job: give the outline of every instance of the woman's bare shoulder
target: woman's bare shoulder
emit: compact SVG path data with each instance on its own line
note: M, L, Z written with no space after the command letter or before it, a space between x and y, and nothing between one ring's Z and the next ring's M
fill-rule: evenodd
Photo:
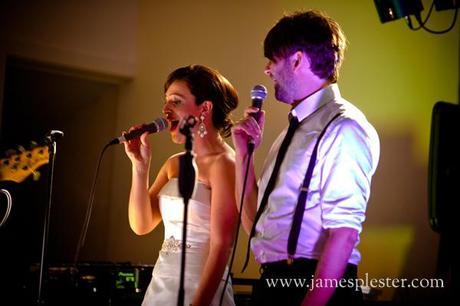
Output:
M211 172L218 175L218 176L225 175L234 175L235 163L235 155L234 151L227 150L217 155L214 158L210 168Z
M180 152L172 155L165 161L164 166L167 172L169 178L178 176L179 168L179 162L180 158L184 153L182 152Z

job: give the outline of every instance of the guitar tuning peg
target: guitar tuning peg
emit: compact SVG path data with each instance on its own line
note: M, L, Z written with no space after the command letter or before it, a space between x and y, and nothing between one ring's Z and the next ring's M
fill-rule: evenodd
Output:
M34 181L38 181L41 175L41 173L37 171L33 171L35 172L32 172L33 176L33 179Z
M24 152L26 151L24 147L20 145L18 145L17 148L18 151L23 153Z

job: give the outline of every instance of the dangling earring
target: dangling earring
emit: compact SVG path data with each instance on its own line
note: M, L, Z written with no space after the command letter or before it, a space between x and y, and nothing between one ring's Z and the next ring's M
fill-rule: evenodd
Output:
M205 119L204 113L203 112L200 116L199 121L199 126L198 133L200 137L200 138L204 138L207 134L208 133L206 127L204 123L204 119Z

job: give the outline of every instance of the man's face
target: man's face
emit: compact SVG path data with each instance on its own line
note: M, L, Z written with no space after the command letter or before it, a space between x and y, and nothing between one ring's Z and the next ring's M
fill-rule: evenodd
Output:
M267 63L265 70L265 74L271 78L274 83L275 95L276 99L281 102L289 104L292 104L294 101L293 97L294 81L292 70L292 66L289 60L289 57L276 57Z

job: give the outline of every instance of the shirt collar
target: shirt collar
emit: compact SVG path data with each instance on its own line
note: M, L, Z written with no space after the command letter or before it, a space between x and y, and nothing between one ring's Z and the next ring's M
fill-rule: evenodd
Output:
M306 98L298 104L295 108L290 111L290 115L298 117L299 123L318 109L330 101L340 97L340 92L337 84L333 83L325 87L311 95Z

